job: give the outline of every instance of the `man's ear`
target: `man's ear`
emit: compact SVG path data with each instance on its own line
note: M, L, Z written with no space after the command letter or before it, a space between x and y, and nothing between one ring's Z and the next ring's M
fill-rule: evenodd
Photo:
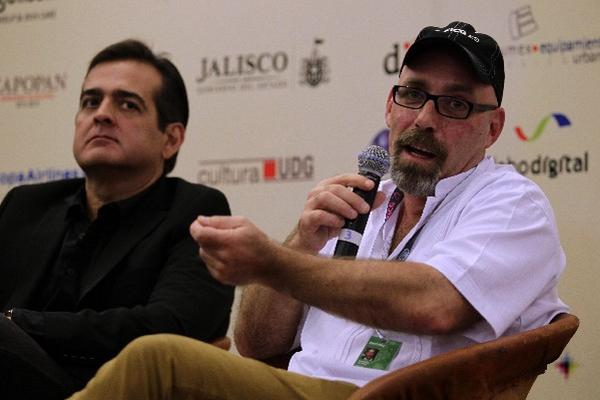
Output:
M486 149L492 146L496 142L500 135L503 129L505 121L505 111L503 107L499 107L499 108L493 111L493 115L491 119L489 128L487 141L486 145Z
M168 124L164 132L165 139L162 154L165 160L169 159L178 152L185 139L185 128L182 123L178 122Z

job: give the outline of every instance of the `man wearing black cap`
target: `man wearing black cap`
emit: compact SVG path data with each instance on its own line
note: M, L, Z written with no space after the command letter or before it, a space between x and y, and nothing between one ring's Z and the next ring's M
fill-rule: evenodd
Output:
M322 181L310 193L298 225L283 247L275 243L243 217L199 217L191 226L192 235L200 245L200 253L214 277L225 283L246 285L234 337L238 350L243 356L264 359L298 348L286 371L217 350L191 339L160 335L138 339L104 367L76 399L101 398L110 392L110 398L181 398L220 399L344 399L362 385L386 373L451 350L544 325L568 309L557 296L556 284L565 264L551 207L540 189L509 166L498 165L484 153L499 137L506 117L501 105L504 80L503 55L494 39L459 21L442 28L424 27L405 56L398 81L389 92L386 107L392 157L391 179L381 184L355 260L330 258L345 220L370 211L367 203L347 187L371 190L373 183L358 174L344 174Z

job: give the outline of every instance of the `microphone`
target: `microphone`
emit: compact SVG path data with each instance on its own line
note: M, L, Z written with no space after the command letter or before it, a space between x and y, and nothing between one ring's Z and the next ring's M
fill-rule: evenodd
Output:
M354 187L353 192L357 194L367 202L370 208L372 206L377 192L381 177L386 174L389 168L390 164L388 152L382 147L375 145L370 145L358 155L358 173L373 181L375 184L371 190L365 191ZM369 217L369 213L360 214L353 220L346 219L344 226L340 232L334 253L334 257L355 258Z

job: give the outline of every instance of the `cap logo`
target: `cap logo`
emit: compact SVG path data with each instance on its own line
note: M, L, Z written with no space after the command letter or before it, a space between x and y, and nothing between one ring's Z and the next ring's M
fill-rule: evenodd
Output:
M480 39L475 36L469 34L469 36L465 30L453 28L448 28L444 30L443 33L449 33L447 32L455 33L459 33L473 40L473 41L478 43Z

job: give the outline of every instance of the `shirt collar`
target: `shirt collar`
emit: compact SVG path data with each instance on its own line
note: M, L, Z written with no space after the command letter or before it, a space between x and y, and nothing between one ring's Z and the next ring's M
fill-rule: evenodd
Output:
M437 203L442 200L455 188L477 170L483 171L489 169L493 163L492 156L487 156L474 167L461 173L441 179L436 185L434 195L427 198L427 203ZM399 190L391 179L389 179L381 183L381 190L385 195L388 200L387 201L386 213L389 214L394 210L389 211L392 206L391 201L395 198L399 198L398 203L401 202L403 195ZM395 191L400 195L393 195Z
M98 215L103 214L110 210L118 212L118 215L130 215L145 197L156 190L165 179L165 177L161 177L149 187L129 198L115 202L108 203L102 206L98 211ZM67 210L66 219L84 216L87 218L87 201L85 193L85 185L83 185L74 193L66 198Z
M68 220L77 217L83 216L87 216L87 202L85 194L85 187L83 184L75 193L69 196L65 199L67 207L66 219Z
M435 193L433 197L438 199L442 199L446 197L450 192L474 173L478 174L491 168L493 168L494 162L492 156L486 156L474 167L468 170L463 172L443 179L438 182L435 189Z

